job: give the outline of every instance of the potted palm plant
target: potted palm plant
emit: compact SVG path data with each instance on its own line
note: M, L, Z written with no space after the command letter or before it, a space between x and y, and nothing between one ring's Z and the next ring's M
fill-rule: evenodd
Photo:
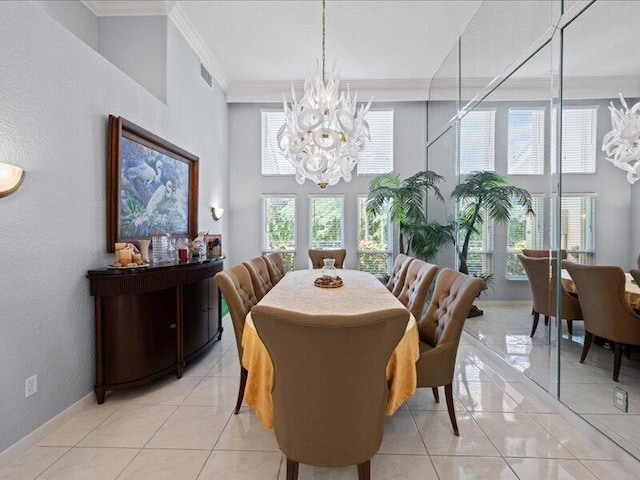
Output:
M399 228L399 253L412 252L416 257L427 260L433 256L441 246L454 243L455 224L442 225L434 221L428 221L426 215L426 197L431 194L440 201L445 201L438 187L443 177L432 171L427 170L416 173L402 181L397 173L391 172L376 176L370 181L367 203L367 212L372 215L377 215L389 207L392 222Z
M528 215L533 213L530 193L524 189L511 185L500 175L492 171L478 171L470 173L464 182L457 185L454 189L451 196L458 201L458 223L459 237L456 243L456 250L459 262L459 271L469 275L468 263L470 242L474 234L480 234L480 230L485 221L492 220L498 223L507 222L510 218L510 211L514 205L520 205L526 208ZM482 315L482 311L473 306L469 315L470 317ZM481 275L485 282L485 289L490 286L492 275Z

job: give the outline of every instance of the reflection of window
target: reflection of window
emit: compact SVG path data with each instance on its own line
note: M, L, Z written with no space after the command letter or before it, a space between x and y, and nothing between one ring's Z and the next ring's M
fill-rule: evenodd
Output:
M467 261L468 271L469 275L487 275L493 272L492 262L493 244L493 222L489 220L486 210L483 209L481 215L484 220L482 225L475 224L477 232L472 233L470 238ZM467 231L461 229L459 232L459 243L461 249ZM464 208L462 203L459 210Z
M389 212L382 212L378 215L371 217L366 213L366 196L358 196L358 258L359 270L366 271L372 273L389 273L392 254L392 232Z
M296 197L292 195L288 196L286 195L274 196L263 195L262 199L263 209L263 226L262 249L263 253L277 252L282 255L285 270L293 270L295 261L296 239Z
M460 173L465 174L475 171L494 170L494 143L495 121L495 110L473 110L463 117L460 123Z
M280 153L277 142L277 134L280 128L285 123L285 115L283 110L261 110L261 127L262 135L261 139L262 163L262 175L295 175L295 167L283 156Z
M328 196L312 195L310 198L310 248L316 249L329 248L344 248L344 196Z
M579 263L590 264L594 263L595 249L594 239L595 211L595 194L578 194L574 195L563 195L561 203L560 235L561 241L561 248L567 250L568 254L568 259ZM555 213L552 217L552 232L556 232ZM556 198L552 199L552 206L555 206Z
M364 149L359 155L359 161L357 165L357 175L375 175L393 171L393 155L394 139L393 135L394 119L394 111L392 110L381 110L369 111L365 118L369 124L371 140L367 142Z
M597 107L563 107L562 112L562 173L596 173L596 140L597 118ZM555 157L556 147L556 115L554 111L551 123L551 172L556 173Z
M543 249L543 236L544 222L543 213L544 197L539 195L532 195L532 208L536 216L528 215L526 209L520 205L514 205L510 212L510 219L507 226L507 257L506 278L511 280L526 279L526 275L521 263L517 257L521 252L523 248L534 249Z
M543 108L533 109L518 109L510 108L508 114L508 175L542 175L544 171L544 122L545 112Z

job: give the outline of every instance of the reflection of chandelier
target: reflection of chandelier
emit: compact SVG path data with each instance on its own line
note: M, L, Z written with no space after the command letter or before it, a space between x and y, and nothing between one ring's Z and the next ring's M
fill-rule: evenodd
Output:
M302 185L307 178L319 185L322 190L328 185L334 185L343 177L347 182L351 180L351 173L358 161L358 156L370 139L368 123L364 118L370 107L371 101L366 106L361 106L356 113L357 92L352 99L349 91L339 94L339 78L333 73L327 78L325 74L325 0L322 0L322 76L316 74L315 78L309 77L305 80L303 97L298 101L292 86L292 102L289 106L284 97L285 122L280 129L277 136L279 151L296 167L296 181Z
M605 135L602 142L602 150L607 154L605 158L619 168L627 172L627 179L629 183L634 184L640 177L640 102L636 103L630 110L621 93L620 94L622 108L616 109L611 101L609 108L611 113L612 125L612 130Z

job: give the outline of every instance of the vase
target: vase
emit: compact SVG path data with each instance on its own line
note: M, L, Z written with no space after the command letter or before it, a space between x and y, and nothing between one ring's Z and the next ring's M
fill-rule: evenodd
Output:
M335 278L337 275L337 271L335 265L335 259L331 258L326 258L322 260L324 264L322 268L322 276L325 277Z
M141 261L144 263L149 263L149 248L151 241L149 240L139 240L138 243L140 251L141 257Z

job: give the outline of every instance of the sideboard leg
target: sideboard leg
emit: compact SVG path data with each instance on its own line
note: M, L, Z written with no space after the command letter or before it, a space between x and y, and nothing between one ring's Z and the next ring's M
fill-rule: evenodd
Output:
M181 379L183 375L184 371L184 362L179 362L177 366L176 373L176 377L177 379Z
M105 399L105 394L106 392L104 386L97 386L93 388L96 396L97 404L99 404L100 405L104 403Z

